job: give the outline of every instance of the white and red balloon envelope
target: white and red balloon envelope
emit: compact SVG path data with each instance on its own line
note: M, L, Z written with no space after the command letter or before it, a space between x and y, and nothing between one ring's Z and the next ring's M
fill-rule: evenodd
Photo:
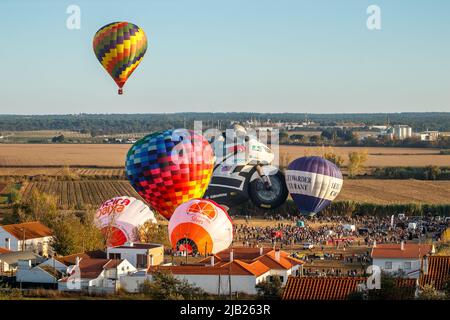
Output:
M107 239L106 240L108 248L122 245L128 242L137 242L139 239L137 228L148 221L155 223L157 222L153 213L149 207L141 201L133 197L128 197L124 196L110 199L104 202L96 213L94 222L97 227L100 228Z
M169 223L169 236L172 247L176 251L187 251L188 253L213 254L228 248L231 245L233 237L233 226L232 221L225 209L213 201L204 199L193 199L178 206L171 217Z

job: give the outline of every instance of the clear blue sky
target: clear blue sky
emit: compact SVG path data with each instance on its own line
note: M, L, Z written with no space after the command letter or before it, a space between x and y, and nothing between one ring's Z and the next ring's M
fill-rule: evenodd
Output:
M450 111L450 0L398 0L291 0L209 0L35 1L1 0L0 5L0 58L3 77L0 88L0 113L35 114L62 113L146 113L200 111L307 112L313 113L356 112ZM92 50L92 37L101 26L114 21L130 21L144 29L149 40L149 48L143 61L124 87L125 94L118 97L115 83L102 68ZM381 6L382 31L369 31L366 27L366 9L371 3ZM81 30L67 30L66 25L66 9L71 3L81 7Z

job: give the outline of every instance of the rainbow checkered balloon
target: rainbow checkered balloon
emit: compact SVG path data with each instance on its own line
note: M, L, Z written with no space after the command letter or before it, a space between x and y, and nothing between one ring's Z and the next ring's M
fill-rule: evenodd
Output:
M201 198L207 189L213 170L215 160L213 151L207 140L201 135L185 129L178 129L159 132L148 135L136 142L129 151L126 158L126 174L133 187L149 205L169 220L176 207L183 203L195 198Z
M147 49L147 39L143 30L136 25L128 22L115 22L104 26L96 32L93 41L93 49L98 60L115 81L119 88L119 94L122 94L122 88L130 76L142 60Z

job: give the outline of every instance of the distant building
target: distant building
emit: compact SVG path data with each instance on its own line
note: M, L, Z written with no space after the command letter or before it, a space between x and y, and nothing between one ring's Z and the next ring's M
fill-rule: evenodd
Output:
M429 130L419 133L420 140L423 141L436 141L438 140L440 135L439 131L428 131Z
M52 231L47 227L41 223L36 221L37 222L29 222L17 224L13 224L0 226L0 246L11 251L32 251L44 256L49 255L50 244L53 237Z
M422 258L435 252L434 246L430 244L424 244L406 243L402 242L399 244L378 244L373 247L371 253L373 264L379 267L383 272L391 273L404 272L408 278L413 278L417 279L420 275Z
M159 244L139 243L127 243L122 246L107 248L107 257L110 259L125 259L131 263L135 268L140 269L146 269L151 266L160 265L164 260L164 249L163 245Z
M393 135L394 139L401 140L402 140L413 137L412 136L412 129L410 126L404 125L394 125L393 128Z

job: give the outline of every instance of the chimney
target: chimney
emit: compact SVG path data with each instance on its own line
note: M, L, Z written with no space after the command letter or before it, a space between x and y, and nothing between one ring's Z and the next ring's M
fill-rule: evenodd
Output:
M234 258L234 252L232 249L230 252L230 262L233 262Z
M422 265L423 270L423 274L426 275L428 274L428 256L424 256L423 259L423 267Z
M376 248L377 246L376 240L374 240L373 243L373 248Z
M400 248L403 252L405 250L404 245L404 241L401 241Z
M79 266L79 263L81 259L79 259L81 258L77 256L75 260L75 265L78 266Z
M259 250L259 255L262 256L263 254L263 247L260 247Z
M280 260L280 251L279 249L275 249L275 259L278 263Z
M212 268L215 264L215 257L213 254L211 257L210 263L211 261L211 263Z
M153 254L151 254L149 255L150 259L150 266L153 266L154 264Z
M432 246L431 254L435 254L436 253L436 249L434 243Z

